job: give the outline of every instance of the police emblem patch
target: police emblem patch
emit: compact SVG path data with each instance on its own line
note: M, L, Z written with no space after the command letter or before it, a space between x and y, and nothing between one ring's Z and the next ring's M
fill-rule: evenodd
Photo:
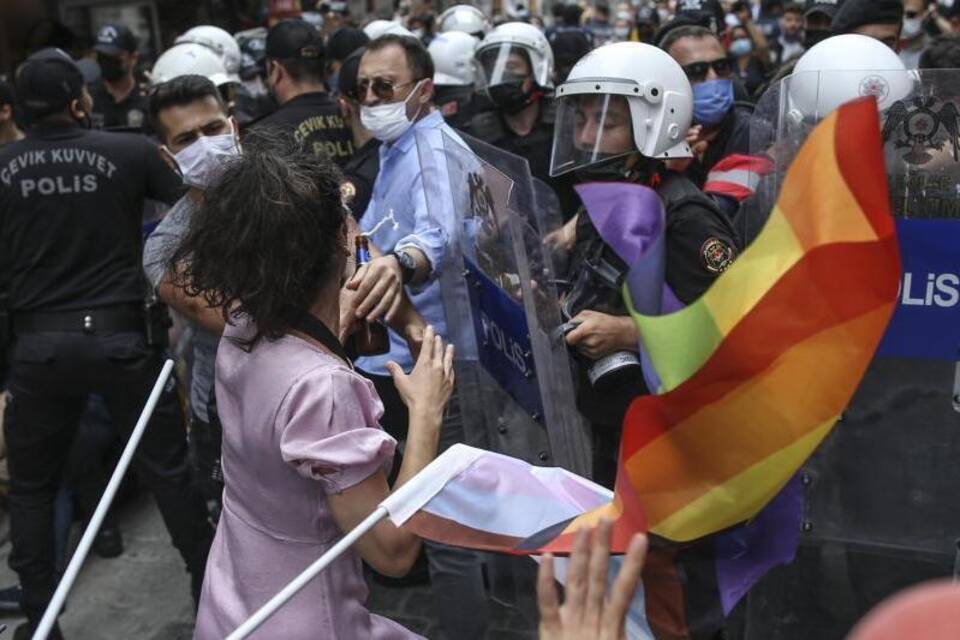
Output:
M701 256L707 270L712 273L717 274L724 272L733 262L735 255L734 249L729 245L723 241L714 237L710 237L704 242L701 248Z
M340 185L340 190L342 202L346 205L352 202L356 194L356 187L352 182L346 181Z
M859 85L859 96L875 96L878 103L882 103L889 94L889 85L886 79L878 75L872 75L864 78Z

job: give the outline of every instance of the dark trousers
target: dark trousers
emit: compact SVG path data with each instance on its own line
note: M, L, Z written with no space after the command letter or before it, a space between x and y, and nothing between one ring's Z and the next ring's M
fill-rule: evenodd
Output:
M83 334L78 332L42 332L16 335L10 358L5 428L9 459L11 535L13 547L8 564L18 573L23 589L23 605L28 618L36 624L56 587L53 529L53 504L88 394L99 393L123 438L128 437L162 366L161 355L149 349L140 333ZM194 589L199 589L213 532L206 518L204 505L191 481L185 427L173 384L168 385L138 448L136 459L140 476L154 494L166 527L193 577Z
M217 523L222 509L222 498L224 484L221 461L222 429L214 402L207 406L208 420L204 420L195 414L192 416L189 435L189 446L197 487L205 503L212 523Z

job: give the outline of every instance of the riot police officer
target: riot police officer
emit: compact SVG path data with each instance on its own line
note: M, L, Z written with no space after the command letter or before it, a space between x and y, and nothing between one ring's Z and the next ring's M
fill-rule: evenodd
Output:
M486 91L495 109L483 111L473 118L465 131L472 136L526 159L529 163L532 176L549 184L557 194L564 217L572 215L579 204L568 176L551 176L550 171L550 151L554 130L554 107L551 97L553 89L553 54L549 43L541 31L528 23L511 22L499 26L485 36L478 49L476 56L485 74L487 84Z
M92 105L78 68L65 57L27 61L17 79L18 102L30 124L26 138L0 149L0 253L4 256L13 333L4 423L10 464L11 566L20 575L28 632L39 621L57 583L53 559L53 501L81 411L89 393L102 395L118 428L131 429L162 365L160 353L148 345L143 301L145 285L140 265L140 218L145 197L172 203L181 191L180 181L161 159L157 148L144 136L88 131ZM203 505L191 485L184 425L172 389L168 389L138 449L139 473L153 491L167 527L193 578L194 594L198 594L212 534Z
M90 92L93 99L92 118L94 126L98 128L140 130L146 124L147 102L147 90L137 82L134 74L138 59L138 40L129 27L119 24L106 24L98 31L94 47L101 72L101 80L91 86Z
M665 281L681 304L693 303L734 260L738 250L730 220L688 178L667 168L665 160L692 155L684 138L692 120L693 92L684 71L668 54L650 45L623 41L597 48L575 65L565 83L558 88L557 121L551 167L552 175L572 173L582 182L627 182L655 189L665 209ZM623 304L621 287L627 267L603 241L587 214L582 210L576 219L568 281L572 284L563 301L563 312L576 327L566 335L567 345L577 351L577 405L591 423L594 442L594 476L597 481L612 487L623 420L630 401L646 391L636 352L639 336ZM702 604L690 602L688 611L671 610L669 604L660 612L675 620L689 613L688 619L709 617ZM693 546L663 561L680 564L704 550ZM652 614L648 620L655 632L663 632L668 621ZM656 591L661 585L651 581L647 597L670 602ZM721 627L722 621L710 617L713 634ZM713 540L706 540L706 549L712 549Z
M684 138L692 117L693 93L683 69L664 51L641 43L615 43L596 49L578 62L560 89L551 170L552 175L572 174L581 182L609 181L628 182L653 187L662 198L666 215L666 281L681 303L688 304L700 296L737 255L733 226L712 201L681 174L668 170L664 161L691 155ZM578 407L593 425L595 443L594 478L611 486L616 468L616 455L623 418L631 400L645 391L636 354L638 337L621 299L621 283L627 267L603 242L589 218L581 211L571 229L572 255L568 279L571 285L564 302L564 311L576 328L567 335L567 343L579 353Z
M428 50L434 63L435 71L433 80L435 88L434 102L448 124L459 129L465 129L480 108L475 91L475 86L479 75L474 57L479 41L475 37L460 31L448 31L437 36L431 41Z

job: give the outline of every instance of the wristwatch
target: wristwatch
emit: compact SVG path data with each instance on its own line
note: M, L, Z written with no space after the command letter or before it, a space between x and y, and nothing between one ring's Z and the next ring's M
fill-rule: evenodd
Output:
M401 271L402 281L404 285L408 285L415 275L417 264L414 257L401 249L393 251L389 254L395 257L400 267Z

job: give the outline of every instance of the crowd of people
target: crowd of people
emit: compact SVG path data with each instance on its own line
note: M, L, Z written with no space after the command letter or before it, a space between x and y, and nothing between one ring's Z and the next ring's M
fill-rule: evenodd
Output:
M960 3L913 0L746 1L674 0L616 4L555 3L548 17L516 5L493 17L467 4L438 13L401 6L391 19L361 20L334 1L304 15L233 35L211 24L190 28L153 62L139 59L140 43L126 24L104 24L87 56L51 48L33 52L0 88L0 377L6 400L4 426L10 477L11 564L20 584L0 592L0 609L22 611L28 619L15 637L30 637L52 596L65 561L69 522L88 519L166 354L182 359L183 403L176 383L166 389L137 455L137 477L152 493L189 572L200 640L223 638L444 449L466 439L458 395L471 392L454 381L452 334L440 281L452 276L452 197L429 202L424 154L442 167L445 139L469 147L476 139L526 161L533 181L554 195L562 224L543 239L564 260L562 305L575 372L576 405L590 429L593 480L613 488L623 418L632 399L649 392L640 372L637 329L620 294L625 265L584 214L574 185L586 182L627 182L655 189L666 210L666 281L680 305L696 301L749 244L767 213L751 205L759 175L772 171L751 126L756 102L818 47L828 61L859 61L861 71L960 68ZM403 638L413 634L366 610L363 563L384 576L405 575L421 553L420 539L385 520L260 629L258 638ZM424 548L440 627L447 638L483 638L489 624L483 553L426 542ZM547 561L541 586L542 637L617 638L645 549L639 538L602 616L593 579L587 624L581 617L585 589L567 591L576 614L560 614ZM97 551L107 557L123 553L121 529L109 517L98 537ZM584 577L589 550L584 536L572 572Z

